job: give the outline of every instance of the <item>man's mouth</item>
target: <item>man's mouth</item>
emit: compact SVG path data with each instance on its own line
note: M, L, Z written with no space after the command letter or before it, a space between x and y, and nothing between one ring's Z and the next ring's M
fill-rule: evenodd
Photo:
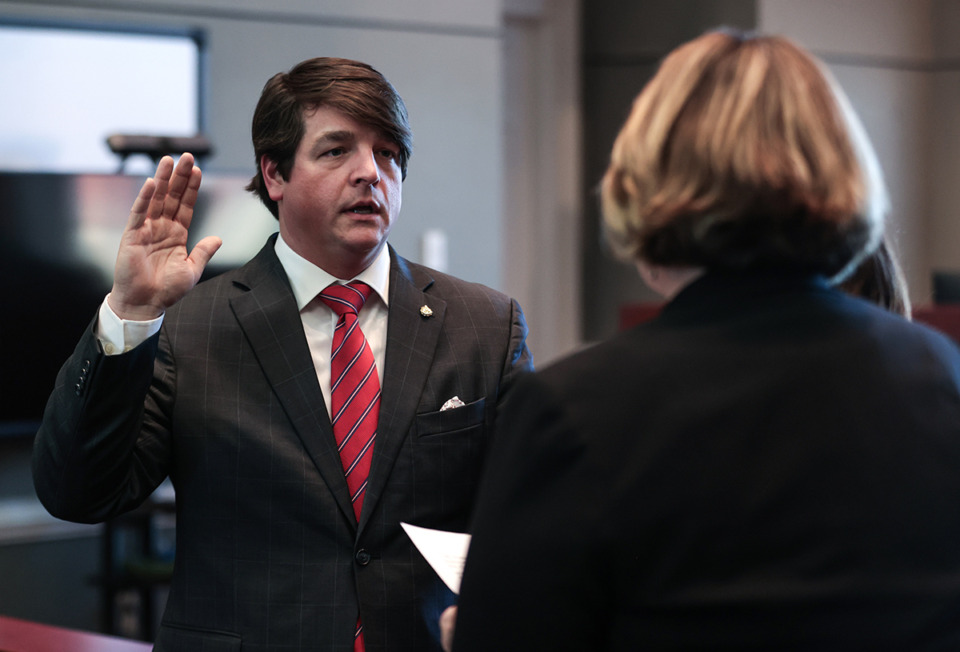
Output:
M359 202L347 208L346 212L364 215L375 214L379 213L379 208L375 203L363 202Z

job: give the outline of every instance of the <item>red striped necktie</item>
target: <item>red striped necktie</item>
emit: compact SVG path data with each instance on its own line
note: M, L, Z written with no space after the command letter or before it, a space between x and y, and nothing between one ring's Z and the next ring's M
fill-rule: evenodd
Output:
M355 517L359 520L370 467L379 414L380 384L373 353L359 326L358 312L373 290L363 282L352 282L346 285L331 284L318 295L338 316L332 342L330 371L331 387L331 417L334 433L352 501ZM362 626L358 617L354 648L355 652L364 652L364 645Z
M347 285L333 284L322 291L319 296L338 316L332 342L331 359L331 416L334 433L349 488L355 516L359 520L373 449L379 413L380 384L373 353L359 327L358 312L371 292L371 288L363 282L353 282Z

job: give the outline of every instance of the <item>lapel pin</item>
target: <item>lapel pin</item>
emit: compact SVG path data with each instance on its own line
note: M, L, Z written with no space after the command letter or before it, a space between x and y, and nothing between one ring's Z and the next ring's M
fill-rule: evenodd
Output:
M419 310L420 314L423 318L428 318L432 316L433 312L431 308L427 305L423 305Z

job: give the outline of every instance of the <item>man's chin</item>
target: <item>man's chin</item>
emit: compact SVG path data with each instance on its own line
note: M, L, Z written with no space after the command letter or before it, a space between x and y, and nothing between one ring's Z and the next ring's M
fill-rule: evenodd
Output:
M374 257L384 245L386 241L386 234L382 235L378 232L375 238L371 233L371 237L355 237L350 239L346 244L348 250L359 257L368 258Z

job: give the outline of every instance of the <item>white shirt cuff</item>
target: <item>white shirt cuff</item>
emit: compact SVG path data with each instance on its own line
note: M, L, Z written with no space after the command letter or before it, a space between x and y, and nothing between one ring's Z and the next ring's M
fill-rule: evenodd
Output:
M147 340L159 331L163 320L163 315L154 319L146 321L140 321L124 320L118 317L109 306L106 298L101 304L95 333L106 355L118 355L129 351Z

